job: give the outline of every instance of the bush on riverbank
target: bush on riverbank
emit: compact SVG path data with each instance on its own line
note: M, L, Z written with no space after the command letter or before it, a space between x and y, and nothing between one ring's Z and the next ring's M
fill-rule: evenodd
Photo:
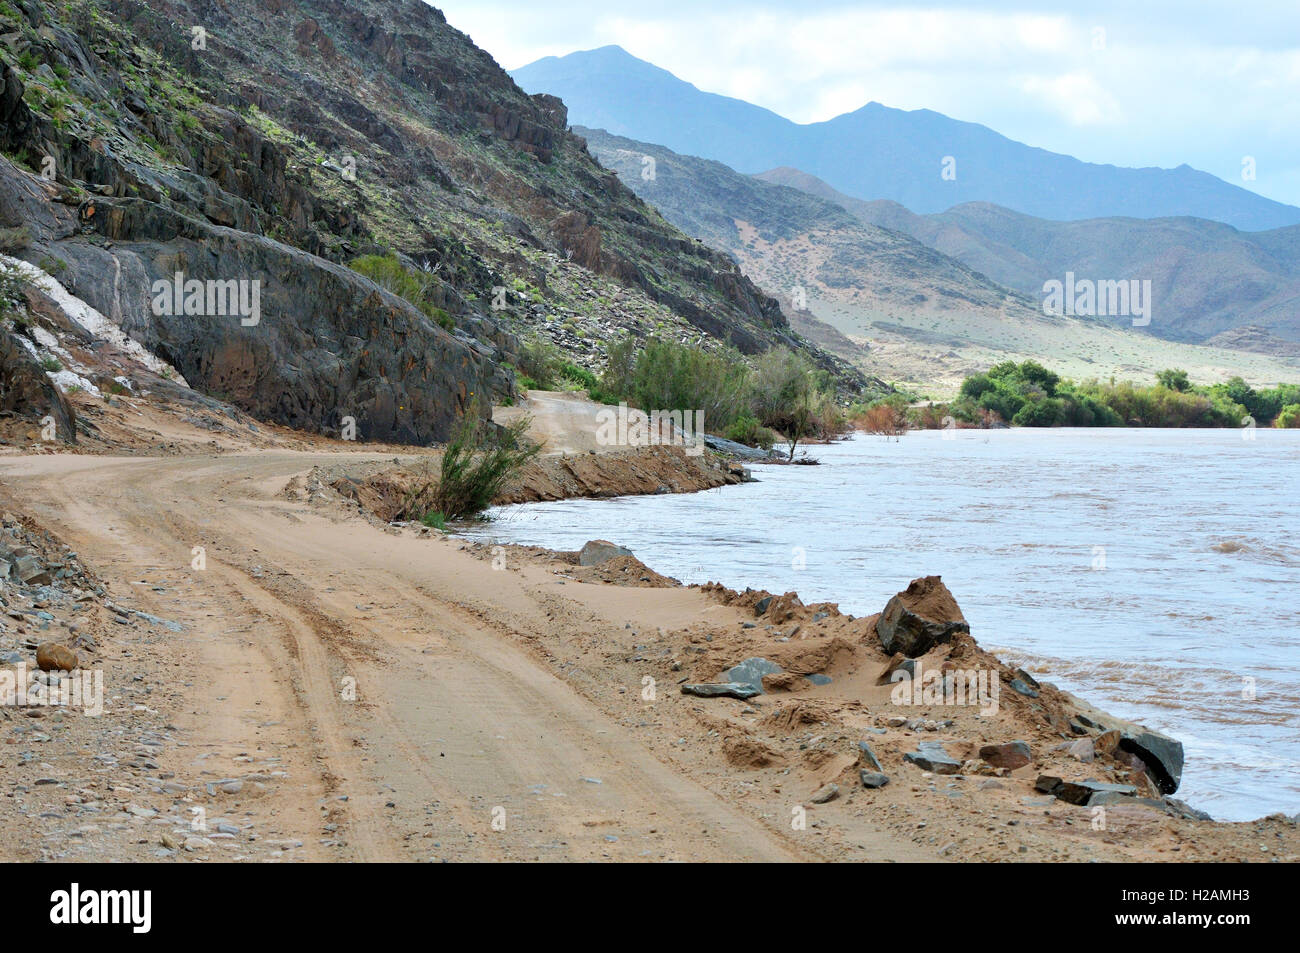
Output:
M1088 380L1080 383L1065 379L1034 361L1005 362L964 380L958 398L947 408L956 421L986 425L991 419L1027 427L1073 426L1212 427L1239 427L1253 419L1258 426L1266 426L1280 418L1285 407L1300 402L1300 386L1284 385L1268 390L1254 390L1240 378L1210 386L1192 386L1185 371L1174 369L1160 372L1154 385L1145 386L1124 382Z
M437 481L426 478L417 483L406 496L394 519L418 521L432 527L443 528L447 521L474 516L486 509L494 500L541 450L539 445L526 441L525 435L531 424L531 418L524 417L503 428L496 428L481 421L476 404L471 404L457 425L442 454Z
M843 416L835 405L833 387L828 375L813 365L806 357L779 346L749 360L731 347L712 350L651 336L640 348L630 336L609 344L606 367L596 387L588 390L594 399L623 401L641 410L702 410L707 431L750 445L770 448L779 439L788 445L791 456L800 440L830 436L843 430Z

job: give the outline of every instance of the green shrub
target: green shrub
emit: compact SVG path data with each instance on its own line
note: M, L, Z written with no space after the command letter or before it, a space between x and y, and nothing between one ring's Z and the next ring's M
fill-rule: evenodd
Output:
M770 429L763 426L758 419L750 414L742 414L727 427L725 434L727 439L766 450L771 449L775 442L776 436Z
M637 360L637 352L634 339L629 335L625 335L609 344L606 353L606 364L600 380L600 386L603 392L625 399L630 395L633 385L633 377Z
M1183 392L1190 390L1191 386L1188 374L1184 369L1167 369L1158 372L1156 376L1158 385L1168 389Z
M712 429L725 427L747 408L749 392L748 383L749 370L738 352L729 349L713 352L652 336L636 358L626 396L629 404L646 411L655 410L703 411L706 426Z
M1128 424L1151 427L1237 427L1248 414L1262 426L1280 416L1284 407L1300 401L1300 385L1285 385L1269 390L1255 390L1239 378L1211 387L1192 386L1185 371L1174 369L1159 372L1155 386L1141 386L1126 382L1102 384L1095 380L1078 383L1061 378L1034 362L1005 362L963 381L959 397L949 408L955 418L979 423L992 415L1020 426L1116 426Z
M1065 418L1065 405L1062 400L1055 398L1045 398L1038 401L1026 403L1016 414L1011 422L1017 426L1038 427L1050 427L1063 425Z
M539 445L526 442L524 436L532 421L526 417L497 432L480 420L477 404L472 404L455 428L442 455L438 480L419 483L408 495L396 518L424 522L436 518L446 522L476 515L489 507L494 499L540 451Z
M756 358L751 386L751 406L757 418L763 425L780 433L788 445L791 460L800 439L816 436L826 436L840 428L840 416L833 404L828 380L807 358L784 347L775 347Z
M433 304L433 295L437 285L434 275L418 270L405 267L395 254L391 252L385 255L365 255L352 260L349 265L353 270L367 277L382 288L404 299L419 309L443 329L451 333L457 325L449 312Z
M552 390L558 385L562 361L557 348L536 335L521 343L517 363L517 370L520 375L520 386L529 389Z
M598 387L598 380L593 373L570 362L563 362L559 365L558 373L561 378L572 382L588 390Z

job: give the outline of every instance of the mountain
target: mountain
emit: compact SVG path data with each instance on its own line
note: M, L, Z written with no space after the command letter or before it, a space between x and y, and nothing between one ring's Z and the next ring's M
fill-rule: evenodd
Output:
M599 165L568 130L564 104L552 96L529 96L487 55L421 0L65 0L0 3L0 252L57 277L58 289L22 282L31 310L49 312L40 328L17 322L0 329L0 354L53 366L91 335L48 296L70 294L87 322L137 349L143 365L176 374L197 391L259 418L330 434L349 416L363 437L421 443L443 438L461 413L512 396L519 335L538 333L558 342L581 364L599 362L601 342L618 333L666 333L755 352L786 342L840 374L844 365L792 336L778 302L760 291L729 258L685 236ZM76 371L76 387L121 387L111 360ZM258 315L225 312L226 287L258 299ZM209 295L192 302L157 288L177 276ZM31 392L32 366L14 367L10 378ZM420 286L419 307L391 292ZM367 277L348 265L369 254L373 259Z
M715 161L680 155L658 145L612 136L604 131L573 126L602 164L614 170L673 224L707 244L726 251L769 292L789 300L799 288L818 286L846 289L863 305L878 311L909 310L921 313L958 307L1002 314L1010 297L1015 310L1030 312L1037 306L1029 296L1017 296L974 270L905 234L862 222L834 202L819 199L796 189L769 185ZM653 173L648 172L647 158L653 160Z
M1062 280L1068 271L1079 277L1151 279L1155 305L1149 332L1175 340L1200 342L1245 329L1254 329L1250 348L1281 354L1280 344L1300 342L1300 226L1246 233L1224 224L1191 217L1154 219L1110 218L1068 222L1048 221L987 203L967 203L938 214L918 215L896 203L884 200L867 202L844 195L814 176L786 166L756 176L768 183L787 185L839 205L866 223L901 231L1005 285L1041 300L1044 281Z
M1261 382L1300 379L1300 368L1281 353L1276 360L1225 348L1189 346L1097 320L1047 316L1042 309L1041 287L1032 295L1010 290L950 256L942 254L898 230L866 223L835 201L738 172L717 161L680 155L667 148L575 125L594 155L683 231L732 255L743 271L784 302L793 328L805 337L855 362L874 375L904 382L938 393L954 388L965 375L1003 360L1037 359L1073 377L1116 377L1148 381L1162 367L1186 367L1197 380L1219 380L1235 372ZM790 174L790 180L814 188L808 177Z
M525 90L563 97L574 123L665 146L679 153L718 160L739 171L753 174L784 165L802 169L857 199L889 199L925 215L970 202L990 202L1036 217L1065 220L1118 216L1143 218L1192 216L1228 223L1242 230L1262 230L1300 224L1300 209L1273 201L1189 167L1134 169L1088 163L1011 140L981 125L955 120L930 110L904 111L873 103L825 122L800 125L750 103L706 92L614 46L542 59L511 72ZM942 177L944 157L954 159L955 179Z

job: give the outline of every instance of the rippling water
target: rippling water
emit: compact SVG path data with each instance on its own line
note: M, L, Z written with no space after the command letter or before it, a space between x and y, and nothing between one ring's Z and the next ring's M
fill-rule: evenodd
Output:
M1251 441L1235 430L1020 430L916 432L896 441L864 436L813 450L820 467L756 467L757 483L688 495L565 501L498 508L491 523L466 529L465 536L573 550L594 537L625 544L654 569L687 582L720 581L730 586L798 591L805 602L830 600L857 616L873 613L917 575L940 574L953 591L980 644L1119 715L1141 721L1183 740L1188 758L1180 795L1220 819L1243 820L1300 806L1300 431L1259 430Z

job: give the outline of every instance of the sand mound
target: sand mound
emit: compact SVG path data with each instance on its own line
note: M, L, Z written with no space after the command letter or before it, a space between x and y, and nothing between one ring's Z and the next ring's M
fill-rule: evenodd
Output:
M939 576L929 576L913 580L904 591L899 593L896 598L908 609L917 615L927 619L939 622L962 622L966 621L953 596Z
M724 738L723 751L729 765L743 769L756 769L784 762L782 754L774 748L760 740L748 735Z

